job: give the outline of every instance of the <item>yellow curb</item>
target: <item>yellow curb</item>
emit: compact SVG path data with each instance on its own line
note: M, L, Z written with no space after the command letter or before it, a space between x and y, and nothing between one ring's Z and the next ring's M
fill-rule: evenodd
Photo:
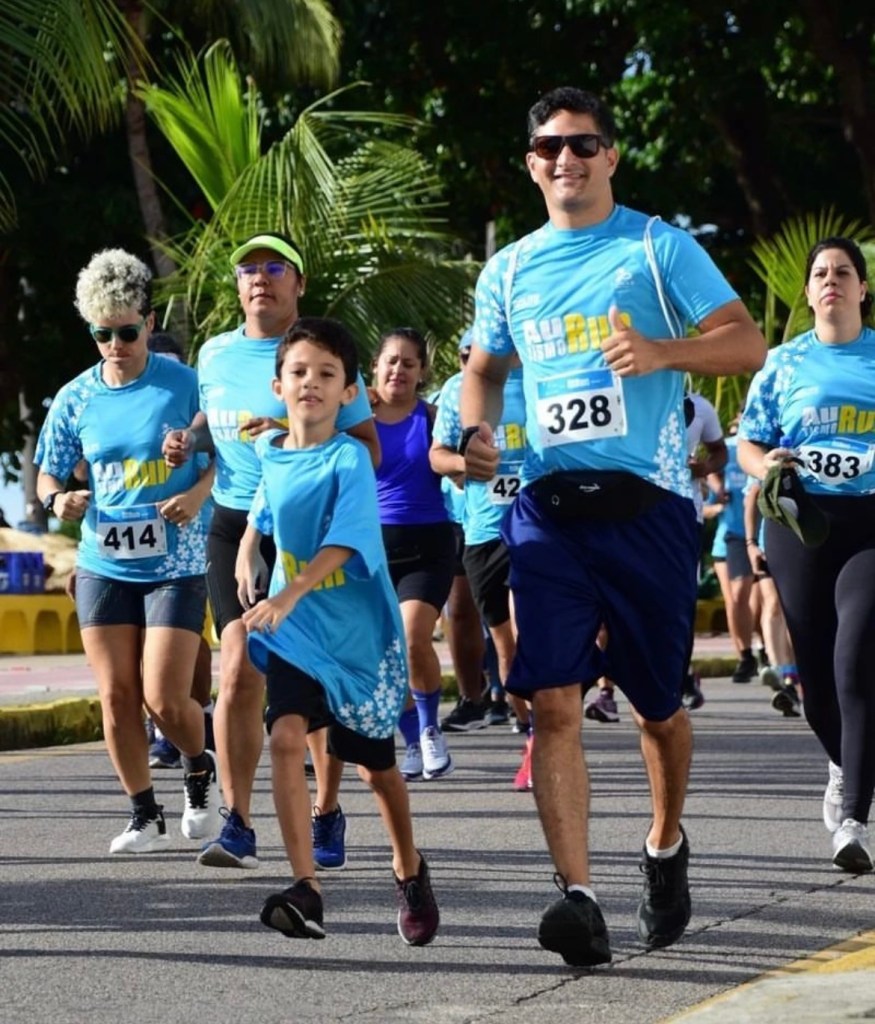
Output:
M831 975L875 969L875 931L867 931L819 951L810 956L767 971L746 982L713 996L674 1016L664 1019L660 1024L681 1024L685 1021L705 1020L710 1018L707 1011L721 1007L731 1002L741 1004L737 1007L738 1019L750 1020L754 1019L743 1015L743 1001L749 992L771 979L785 979L791 976Z
M0 709L0 750L13 750L99 740L103 736L100 703L97 697L66 700L41 704L8 706Z

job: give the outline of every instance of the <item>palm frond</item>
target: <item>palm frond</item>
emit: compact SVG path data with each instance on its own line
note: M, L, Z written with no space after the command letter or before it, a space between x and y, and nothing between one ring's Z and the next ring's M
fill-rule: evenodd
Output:
M144 100L146 108L200 187L211 206L216 208L238 179L260 156L260 124L254 83L250 82L244 95L234 55L227 41L220 40L205 51L201 62L189 56L178 60L179 77L165 86L138 83L134 92Z

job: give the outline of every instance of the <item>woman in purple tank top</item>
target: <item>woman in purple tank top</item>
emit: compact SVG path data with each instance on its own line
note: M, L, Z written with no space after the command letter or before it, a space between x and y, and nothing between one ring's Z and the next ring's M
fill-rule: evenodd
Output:
M441 682L440 663L432 642L433 631L452 584L455 560L454 532L444 504L440 477L431 470L429 457L435 408L417 396L429 368L425 337L412 328L396 328L382 336L374 363L375 421L382 449L382 460L376 476L383 536L391 575L400 605L407 645L412 703L398 722L408 748L400 770L406 779L434 779L451 774L454 765L438 722Z

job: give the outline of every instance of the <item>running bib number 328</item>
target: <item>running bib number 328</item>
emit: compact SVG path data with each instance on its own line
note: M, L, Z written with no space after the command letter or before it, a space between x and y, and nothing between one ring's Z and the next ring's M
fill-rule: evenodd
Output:
M568 376L556 377L537 382L537 416L542 445L549 447L613 437L624 436L627 432L627 427L621 379L607 369Z
M126 560L164 556L167 552L166 523L154 504L113 509L99 509L97 514L96 535L101 556L115 560Z

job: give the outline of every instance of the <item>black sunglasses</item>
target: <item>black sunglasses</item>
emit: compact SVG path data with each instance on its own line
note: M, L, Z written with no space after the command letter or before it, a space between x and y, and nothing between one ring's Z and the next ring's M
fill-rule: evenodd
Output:
M123 343L133 343L138 339L146 321L145 317L137 324L130 324L114 328L89 325L89 330L94 340L99 343L109 343L114 335Z
M610 148L608 142L601 135L589 133L580 133L568 135L536 135L531 138L530 143L532 151L541 159L550 160L557 159L566 143L575 157L582 158L590 158L595 157L601 147Z

